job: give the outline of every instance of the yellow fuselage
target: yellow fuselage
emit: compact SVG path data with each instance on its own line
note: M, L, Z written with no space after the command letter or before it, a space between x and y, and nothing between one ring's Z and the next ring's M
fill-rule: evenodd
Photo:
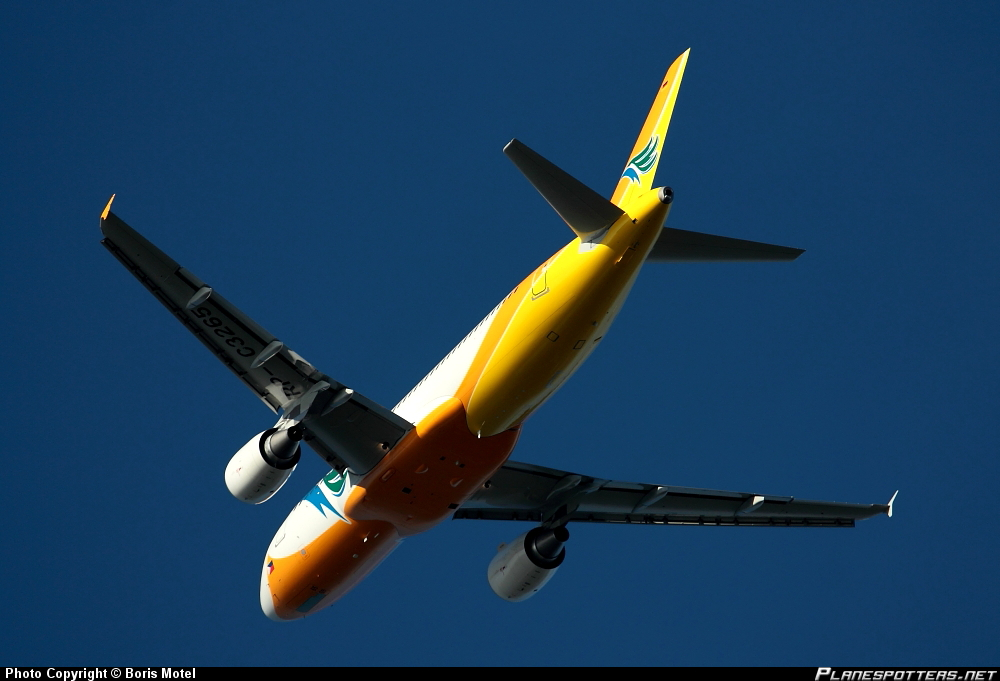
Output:
M602 339L625 299L648 252L658 236L669 207L659 202L655 192L649 192L632 207L633 217L626 214L612 227L600 243L584 244L575 239L545 262L517 287L502 306L511 306L515 310L494 349L482 348L490 353L465 402L469 429L485 438L519 424L571 375Z

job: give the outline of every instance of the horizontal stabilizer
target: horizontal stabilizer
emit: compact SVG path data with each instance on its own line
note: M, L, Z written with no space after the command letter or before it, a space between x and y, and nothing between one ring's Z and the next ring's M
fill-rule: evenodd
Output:
M805 251L800 249L665 227L664 226L646 261L655 262L694 262L717 261L786 261L795 259Z
M623 215L623 211L608 200L525 145L515 139L505 146L504 152L574 232L584 241L594 237L613 224Z

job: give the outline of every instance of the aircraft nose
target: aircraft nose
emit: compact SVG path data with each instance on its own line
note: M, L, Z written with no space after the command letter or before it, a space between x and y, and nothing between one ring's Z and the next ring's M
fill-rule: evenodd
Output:
M261 587L260 598L260 604L263 612L271 620L279 622L287 621L278 616L274 607L270 591L265 585Z
M275 607L268 576L271 570L269 565L266 561L262 571L260 585L259 598L262 611L269 619L279 622L289 621L292 619L297 619L301 617L286 618L279 615Z

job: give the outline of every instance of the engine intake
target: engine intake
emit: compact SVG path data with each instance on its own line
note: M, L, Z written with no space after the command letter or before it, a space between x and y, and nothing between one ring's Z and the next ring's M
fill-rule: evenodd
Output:
M280 430L273 428L263 432L254 437L235 454L226 467L225 476L226 485L232 495L238 499L247 503L256 504L262 503L272 497L287 480L298 463L301 452L299 443L305 433L300 425Z
M503 599L513 602L523 601L535 594L549 581L565 558L565 549L563 545L569 538L569 532L564 526L554 528L536 527L522 535L508 544L502 544L497 555L492 560L488 569L488 580L493 591Z

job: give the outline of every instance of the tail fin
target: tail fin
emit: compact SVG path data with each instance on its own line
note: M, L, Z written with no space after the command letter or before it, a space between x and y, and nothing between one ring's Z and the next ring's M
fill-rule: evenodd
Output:
M624 170L611 199L614 204L627 211L627 205L637 196L651 189L663 145L690 50L689 48L677 58L669 68L659 89Z

